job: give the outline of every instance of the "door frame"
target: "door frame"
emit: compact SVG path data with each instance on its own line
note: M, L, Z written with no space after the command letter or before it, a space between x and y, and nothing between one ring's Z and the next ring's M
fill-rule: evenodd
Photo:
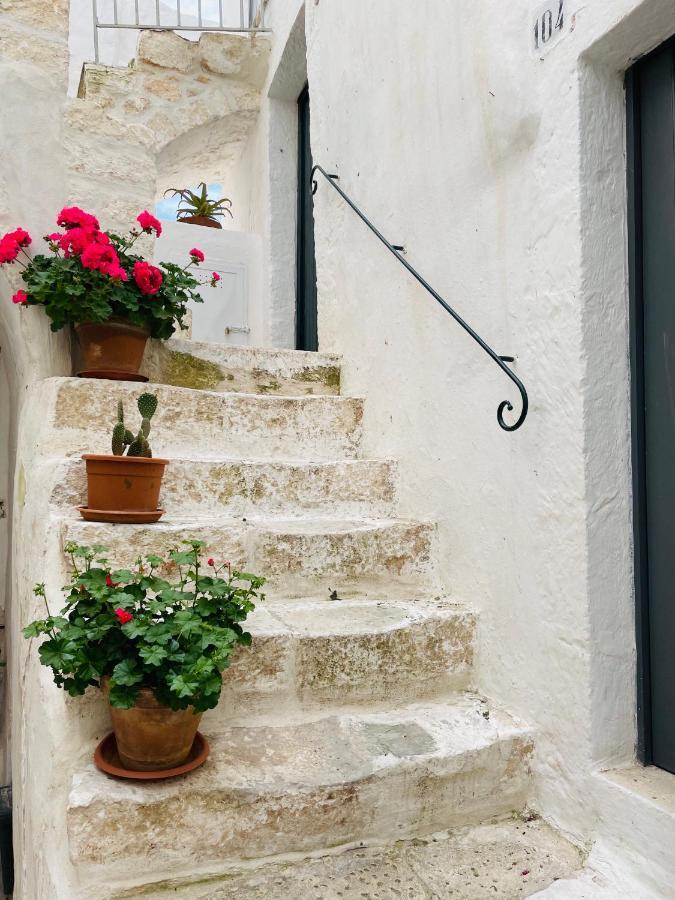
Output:
M639 73L637 64L626 72L627 178L629 305L630 378L631 382L631 435L635 616L637 665L637 753L639 761L645 765L652 764L650 651L646 500L644 352L642 210L641 147Z
M653 765L648 552L645 447L644 323L643 260L641 111L640 106L640 65L651 53L636 61L627 71L625 79L626 101L627 221L629 294L629 329L631 397L631 447L635 612L637 671L637 757L643 765ZM658 53L675 46L675 37L670 37L651 52Z
M307 212L306 200L307 192L311 190L309 180L306 175L311 169L312 164L311 147L306 147L305 134L305 122L301 113L301 105L306 101L311 116L309 84L307 82L299 95L297 103L298 115L298 168L296 258L295 341L296 349L318 351L318 321L315 326L316 336L312 333L311 337L316 340L309 340L305 326L306 321L301 321L300 310L304 313L308 297L312 294L316 320L318 320L315 245L313 236L311 244L311 252L314 256L313 272L315 281L308 291L306 258L309 247L307 242L305 229Z

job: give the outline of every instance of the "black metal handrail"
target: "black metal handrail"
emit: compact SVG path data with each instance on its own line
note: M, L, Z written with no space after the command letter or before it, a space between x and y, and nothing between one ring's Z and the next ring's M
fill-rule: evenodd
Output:
M314 176L316 172L320 172L362 221L413 276L481 347L514 383L520 392L522 403L522 410L516 422L510 425L502 417L505 410L512 411L514 407L508 399L498 406L497 419L500 427L506 431L512 432L521 427L527 415L529 406L528 394L522 382L506 364L506 362L514 362L514 357L499 356L444 299L403 256L404 248L390 243L336 182L340 176L328 173L319 165L315 165L311 172L312 192L316 193L318 184Z

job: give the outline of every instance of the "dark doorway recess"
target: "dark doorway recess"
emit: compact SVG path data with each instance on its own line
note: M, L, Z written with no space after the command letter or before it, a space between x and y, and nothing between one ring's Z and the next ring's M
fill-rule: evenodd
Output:
M298 171L298 219L296 297L296 349L318 351L317 298L314 234L313 199L311 184L312 158L310 140L310 102L308 86L305 88L298 99L299 140Z
M632 419L636 594L637 606L639 756L642 761L675 773L675 45L672 41L638 62L627 75L630 298L631 310Z

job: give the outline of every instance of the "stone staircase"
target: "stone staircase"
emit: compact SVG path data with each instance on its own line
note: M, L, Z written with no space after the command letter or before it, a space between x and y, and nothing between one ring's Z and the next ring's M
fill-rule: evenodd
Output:
M67 714L78 718L79 754L68 777L65 829L73 885L68 900L143 896L171 881L173 897L209 881L216 897L220 877L233 878L252 865L271 865L366 845L387 845L511 815L526 808L533 741L530 731L471 690L475 615L446 595L436 573L434 525L396 518L396 467L391 461L362 459L360 453L363 400L340 396L339 359L315 354L235 348L175 340L149 351L146 362L160 400L152 435L154 454L170 457L162 500L168 514L154 526L87 524L75 512L87 497L81 452L106 452L117 399L133 404L139 384L56 377L40 384L40 406L48 411L35 438L40 484L49 488L48 533L61 554L66 541L104 544L117 565L133 561L139 553L167 551L183 538L204 538L210 552L268 577L268 599L251 618L254 646L241 651L226 677L221 705L202 720L213 751L203 768L182 779L141 785L112 780L93 767L92 750L110 726L99 693L66 704ZM251 896L290 896L272 891Z

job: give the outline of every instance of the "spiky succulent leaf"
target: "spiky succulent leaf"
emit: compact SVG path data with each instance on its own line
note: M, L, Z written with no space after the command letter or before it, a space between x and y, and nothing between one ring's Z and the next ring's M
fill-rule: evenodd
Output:
M124 442L127 446L128 445L132 443L134 439L134 435L133 434L129 429L125 429L124 438Z
M156 395L145 392L139 397L137 403L138 409L143 419L150 420L156 411L158 403L158 399Z
M124 412L123 401L119 399L117 406L117 423L124 423Z
M141 431L146 438L147 438L150 432L151 428L151 424L149 419L145 418L142 420Z
M142 431L140 431L129 448L127 455L137 457L152 457L150 446Z
M112 438L112 451L114 455L119 456L123 455L126 444L125 435L126 430L123 422L118 421L113 429Z

